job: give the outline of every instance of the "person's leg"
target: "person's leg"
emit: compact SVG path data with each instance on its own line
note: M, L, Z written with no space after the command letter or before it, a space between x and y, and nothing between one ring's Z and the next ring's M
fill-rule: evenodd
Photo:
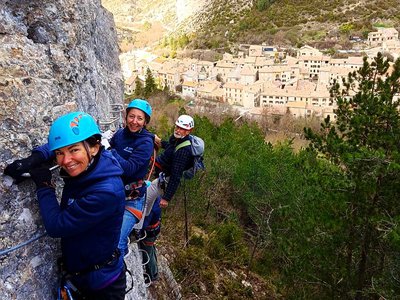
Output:
M126 201L126 210L125 208L123 219L118 247L120 250L122 255L124 255L128 253L128 238L134 226L139 220L140 219L136 216L129 210L133 210L137 209L138 204L134 202L137 200ZM144 202L144 198L142 198L141 201Z
M163 192L159 184L159 180L158 178L154 180L153 180L150 185L147 189L146 194L146 211L145 213L147 217L150 213L152 209L153 205L155 201L158 196L162 195L162 191Z
M112 283L106 287L100 290L94 291L87 295L85 299L90 300L124 300L125 298L126 282L126 275L125 268L124 268L118 278Z
M150 237L152 238L147 238L140 242L140 248L146 251L147 255L144 253L142 253L143 263L148 262L145 266L146 272L150 277L151 281L158 279L158 270L156 253L156 249L154 245L156 238L157 237Z

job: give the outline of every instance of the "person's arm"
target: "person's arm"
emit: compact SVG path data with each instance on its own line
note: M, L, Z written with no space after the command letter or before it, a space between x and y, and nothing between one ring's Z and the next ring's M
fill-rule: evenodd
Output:
M46 161L50 160L55 158L55 154L54 151L50 151L50 149L48 143L45 144L37 147L32 150L32 154L36 153L40 153Z
M161 140L161 147L162 149L166 149L169 145L170 144L169 141L167 141Z
M22 177L22 174L27 173L32 169L37 167L43 163L55 158L53 151L50 151L47 143L43 145L38 147L32 150L32 154L26 158L13 161L11 164L7 165L4 171L4 174L10 176L15 179L17 183L22 182L27 177Z
M163 207L163 201L170 201L174 195L180 183L181 178L186 167L191 159L192 159L189 147L185 147L180 149L174 153L174 157L172 163L170 177L167 185L166 190L160 202L160 206Z
M57 200L54 188L48 187L42 187L37 190L37 195L39 202L39 206L43 221L47 232L51 237L58 238L72 236L85 231L95 226L103 220L115 213L116 206L115 204L116 194L106 188L91 192L90 194L85 197L77 199L62 211Z

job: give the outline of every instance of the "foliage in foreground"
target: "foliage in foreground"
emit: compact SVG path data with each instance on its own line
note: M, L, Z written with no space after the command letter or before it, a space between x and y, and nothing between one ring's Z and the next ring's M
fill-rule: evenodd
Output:
M182 238L183 227L177 225L182 219L182 200L187 198L191 236L188 249L182 248L182 241L175 241L180 247L175 258L174 271L178 279L186 283L183 287L185 292L204 296L236 298L245 297L261 299L265 296L242 284L243 277L221 276L225 270L249 270L264 277L263 284L269 287L269 297L289 299L361 299L396 298L400 293L399 283L400 251L399 165L400 125L397 102L393 100L393 95L399 92L400 60L396 61L392 74L387 76L388 64L379 55L372 64L366 62L360 71L352 73L342 89L336 85L332 91L338 102L337 123L325 120L322 132L305 131L312 144L309 149L294 153L289 142L274 146L266 143L260 129L254 124L239 124L230 119L215 127L208 118L196 118L196 134L204 138L207 146L205 156L207 170L191 181L187 181L173 202L178 209L170 208L164 220L168 229L163 235L173 232ZM352 88L356 91L352 97L348 96Z
M400 58L396 62L389 73L389 62L379 54L370 64L365 57L363 67L357 72L350 73L342 88L338 83L333 86L332 93L337 100L337 120L335 124L326 118L322 132L316 133L311 130L306 130L306 135L311 141L311 148L320 152L333 164L340 167L347 181L345 211L343 217L347 224L343 231L343 267L346 271L343 277L349 289L356 299L360 299L382 295L386 297L392 296L385 288L391 286L390 292L400 293L397 276L398 271L398 254L399 243L396 237L398 232L398 220L400 212L398 203L399 193L400 157L399 153L400 139L400 127L399 104L393 97L400 92ZM355 91L355 95L350 94Z

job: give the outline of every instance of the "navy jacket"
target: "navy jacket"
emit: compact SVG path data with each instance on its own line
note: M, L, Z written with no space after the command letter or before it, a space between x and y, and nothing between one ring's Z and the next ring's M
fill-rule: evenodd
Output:
M162 148L166 150L160 155L156 159L156 166L161 167L160 170L170 177L165 191L163 197L164 200L170 201L175 193L179 185L182 176L184 171L190 168L193 164L193 157L189 146L183 147L175 151L176 146L184 141L189 140L189 135L181 139L176 139L173 134L168 141L162 141Z
M120 176L123 172L117 160L112 156L111 152L101 149L88 169L76 177L69 177L62 169L61 173L65 182L60 205L57 201L55 190L50 187L38 188L37 193L41 213L46 230L51 237L61 238L61 247L66 269L70 272L78 272L96 264L101 264L109 260L118 245L125 204L125 196L124 187ZM87 289L100 289L121 272L123 268L122 256L111 265L77 277L73 280L78 286L82 286Z
M127 127L118 130L114 135L110 141L110 144L112 148L112 152L120 164L124 172L122 178L125 185L139 180L143 180L147 174L151 156L153 155L154 143L154 134L151 133L144 128L139 132L132 132ZM144 195L145 187L140 190L140 196Z

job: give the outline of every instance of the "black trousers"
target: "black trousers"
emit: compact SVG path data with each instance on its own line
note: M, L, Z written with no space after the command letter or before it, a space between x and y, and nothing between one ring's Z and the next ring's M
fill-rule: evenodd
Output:
M87 292L88 291L84 291L82 297L78 297L74 296L74 299L81 300L125 300L126 280L126 272L124 268L118 278L112 283L106 287L100 290Z

